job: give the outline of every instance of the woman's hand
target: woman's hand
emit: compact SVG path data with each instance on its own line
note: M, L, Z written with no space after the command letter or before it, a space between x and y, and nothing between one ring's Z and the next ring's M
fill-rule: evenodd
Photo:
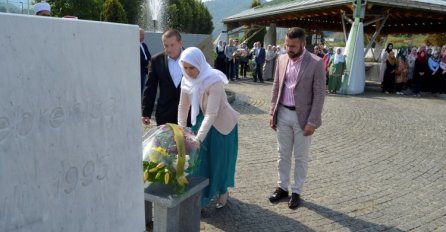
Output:
M200 147L201 143L201 142L196 135L193 139L194 146L196 147Z

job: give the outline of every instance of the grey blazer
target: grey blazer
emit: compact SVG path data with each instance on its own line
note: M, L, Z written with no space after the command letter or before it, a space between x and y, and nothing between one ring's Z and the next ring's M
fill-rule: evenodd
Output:
M297 82L294 91L294 95L296 111L300 127L303 129L307 123L316 127L316 128L320 126L322 122L321 117L326 88L325 83L325 73L323 60L319 57L307 51L305 51L301 65ZM289 56L285 54L277 58L276 68L274 78L270 111L270 114L273 118L273 124L277 125L277 118L278 106L283 93L283 89L287 66L289 61Z

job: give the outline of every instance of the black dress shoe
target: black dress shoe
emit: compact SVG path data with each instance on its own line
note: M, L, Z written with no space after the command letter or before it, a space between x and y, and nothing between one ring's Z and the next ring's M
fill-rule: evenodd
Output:
M291 197L288 203L288 207L291 209L295 209L299 207L301 204L301 200L300 195L296 193L292 193Z
M284 198L287 198L288 196L288 191L286 191L282 189L279 187L277 187L273 194L269 197L270 202L275 203L273 202L278 202L280 200Z

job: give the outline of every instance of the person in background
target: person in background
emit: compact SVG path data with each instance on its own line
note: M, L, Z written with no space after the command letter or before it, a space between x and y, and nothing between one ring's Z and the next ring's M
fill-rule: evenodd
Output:
M263 67L263 78L268 81L273 80L273 73L274 63L276 56L276 51L273 50L273 46L272 45L268 45L267 48L264 66Z
M438 70L439 74L439 76L441 84L441 88L440 93L445 94L446 94L446 49L446 45L442 47L445 48L445 49L442 49L442 57L440 61L440 69Z
M36 3L33 8L34 8L35 15L40 16L51 16L51 6L46 2L38 2L40 3Z
M277 50L277 54L279 55L286 54L286 50L283 46L279 45L277 45L277 49L275 50Z
M164 48L164 52L157 55L152 58L148 81L146 83L142 100L142 117L141 119L144 124L149 125L155 102L157 99L156 111L156 122L158 126L167 123L173 123L177 124L178 114L178 107L181 89L180 86L183 74L180 67L179 60L183 45L180 33L174 29L169 29L162 34L162 40ZM159 88L159 97L157 98L157 92Z
M282 199L287 198L289 194L288 189L290 186L290 176L292 161L292 157L294 152L294 183L291 184L291 188L292 194L287 206L291 209L295 209L301 205L301 201L300 194L302 194L304 184L307 174L309 155L309 150L312 136L315 131L322 123L321 116L326 91L325 84L325 74L323 60L317 56L308 52L305 48L306 43L304 30L298 27L294 27L289 29L286 35L285 40L287 55L279 56L276 65L272 93L270 112L270 127L277 133L278 149L278 176L277 187L274 192L269 198L270 203L278 202Z
M426 52L427 58L430 58L431 57L433 53L433 49L431 48L427 48Z
M266 52L262 45L260 41L256 41L255 46L252 53L255 61L256 67L255 65L255 70L253 73L253 82L257 82L257 79L259 79L260 83L263 83L264 82L263 77L263 66L265 62L266 54Z
M219 70L223 72L223 73L227 73L225 71L225 61L226 57L224 53L225 47L224 42L220 40L217 46L216 47L216 52L217 56L215 62L214 67Z
M429 83L428 84L428 88L433 94L437 94L440 90L441 81L440 76L441 73L439 72L440 66L440 54L438 50L434 50L432 53L431 57L428 58L428 62L429 70L427 77Z
M415 65L415 61L417 57L417 49L416 47L412 47L410 52L408 56L407 57L407 68L408 66L407 73L407 80L406 85L409 89L410 88L412 87L413 73Z
M383 89L386 94L392 93L394 91L395 83L395 78L396 62L396 58L393 51L390 51L387 58L386 65L386 70L384 76L383 85Z
M323 51L322 53L320 46L319 45L315 45L313 49L313 53L319 57L322 58L324 57Z
M239 61L240 59L240 76L246 78L247 68L248 70L249 55L249 51L248 47L246 43L242 43L240 46L239 50L241 55L240 56Z
M184 50L180 58L183 77L181 88L181 95L178 110L178 121L180 126L187 127L187 118L189 110L191 114L192 131L196 132L195 140L202 145L200 151L199 157L200 163L198 169L192 174L209 178L209 185L202 191L201 198L201 207L206 207L213 198L218 195L215 208L223 208L226 204L229 196L228 187L234 187L234 179L236 162L238 150L238 124L239 113L234 110L228 102L224 88L224 84L228 83L227 77L220 71L212 68L206 61L205 57L199 48L192 47Z
M407 80L407 72L408 70L406 62L404 56L399 56L398 59L398 61L395 73L395 90L397 95L404 95L404 93L402 91L404 84Z
M343 75L346 68L346 64L345 57L342 53L342 52L341 48L337 48L336 53L330 60L329 63L329 76L328 91L331 93L336 93L340 87L342 75Z
M388 56L391 50L392 52L393 48L393 44L391 43L390 43L386 46L386 48L382 53L380 59L381 62L380 67L379 79L377 79L381 82L382 92L385 92L383 86L384 76L386 69L386 65Z
M141 27L139 30L140 40L140 67L141 87L141 95L142 95L144 87L145 87L146 77L148 74L149 66L150 68L151 55L146 44L144 42L144 31Z
M329 63L333 55L333 49L334 48L330 47L327 49L327 53L324 55L323 59L324 63L324 67L326 74L326 84L328 88L329 78Z
M236 75L235 74L235 63L234 52L236 52L237 48L235 45L235 41L232 39L231 39L228 46L226 46L225 50L225 54L227 62L228 72L228 78L233 82Z
M414 96L420 97L422 95L420 94L421 86L422 82L425 78L429 70L428 64L427 62L426 51L422 49L419 53L415 62L415 64L413 76L413 90Z
M233 53L234 67L234 75L236 80L240 80L239 75L239 71L240 61L241 51L239 51L239 41L240 40L236 39L234 41L236 49L237 50Z

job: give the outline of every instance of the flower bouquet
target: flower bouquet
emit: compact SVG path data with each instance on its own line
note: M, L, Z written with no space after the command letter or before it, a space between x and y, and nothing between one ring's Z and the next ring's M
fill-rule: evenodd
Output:
M172 186L175 193L183 193L188 182L186 176L198 167L199 145L194 139L195 136L189 128L184 128L175 124L168 123L157 127L147 132L143 137L143 160L144 182L145 184L149 182L155 183L156 182Z

